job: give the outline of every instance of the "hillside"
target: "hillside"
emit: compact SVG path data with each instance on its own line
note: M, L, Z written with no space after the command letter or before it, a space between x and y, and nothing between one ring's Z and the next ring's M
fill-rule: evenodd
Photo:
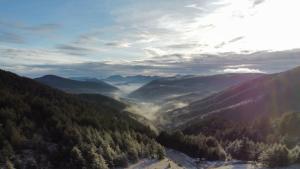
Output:
M98 94L78 94L77 96L82 100L84 100L94 104L103 105L111 107L120 111L121 111L125 109L127 105L124 103L111 98L111 97L106 96Z
M69 93L87 93L100 94L104 94L108 95L118 91L118 88L99 80L81 81L73 80L57 76L51 75L47 75L39 78L34 79L41 83L45 84L54 88L56 88Z
M66 94L58 90L50 88L31 79L23 78L11 73L4 71L0 71L0 168L6 168L14 166L17 168L43 168L48 169L83 168L102 169L118 167L125 167L130 163L136 162L140 158L162 158L164 154L163 148L154 141L155 134L147 127L131 118L128 113L123 111L123 104L104 96L94 95L76 95Z
M193 103L186 107L169 112L168 112L166 116L171 116L173 119L172 123L182 127L187 131L193 133L201 131L201 121L211 118L222 118L222 119L234 122L252 122L260 118L270 118L277 117L286 112L296 112L300 111L300 106L299 102L300 98L300 67L284 72L275 74L267 75L261 77L241 84L230 88L201 100Z
M232 87L201 100L192 103L188 106L165 113L164 115L172 121L164 125L168 132L162 132L157 139L162 145L185 153L194 158L204 158L208 160L214 160L235 159L245 161L260 161L264 167L276 168L279 167L288 168L287 165L300 163L300 136L299 132L300 128L300 67L281 73L266 75L240 84ZM232 165L230 168L238 166Z
M151 82L147 84L133 92L129 95L131 98L140 99L148 101L154 101L168 99L177 98L179 95L181 100L189 100L200 99L210 95L211 94L222 90L230 86L238 84L242 82L256 78L262 75L260 74L219 74L221 75L203 76L189 76L166 78L159 79Z
M160 78L161 77L155 76L147 76L141 75L129 76L113 75L101 80L107 83L117 87L119 88L121 92L118 94L122 97L127 97L128 94L136 90L147 83L148 83L153 80Z

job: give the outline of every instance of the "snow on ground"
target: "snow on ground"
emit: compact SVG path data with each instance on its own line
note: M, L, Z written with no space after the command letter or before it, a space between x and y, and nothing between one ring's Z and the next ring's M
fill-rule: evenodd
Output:
M133 165L127 168L128 169L186 169L178 165L169 159L168 158L164 158L166 159L160 161L154 160L150 160L146 159L142 160L136 164Z
M160 161L156 160L152 160L146 159L140 161L136 164L130 166L128 169L198 169L198 167L194 159L189 157L186 155L180 152L173 150L167 149L166 153L166 157L165 159Z
M232 165L227 165L215 168L213 169L269 169L267 168L261 167L250 164L236 164ZM271 168L274 169L300 169L300 165L291 165L293 166L284 167L276 168Z
M195 161L196 160L180 152L174 150L168 149L166 151L166 157L178 164L184 168L193 169L197 169L197 165Z
M180 152L174 150L168 149L166 151L166 157L165 159L160 161L147 159L141 160L137 163L127 168L128 169L268 169L255 164L247 163L239 161L231 161L227 162L221 161L216 161L212 162L204 161L199 163L194 159ZM275 168L278 169L300 169L300 165L294 165L289 167Z
M250 164L235 164L231 165L225 165L220 167L214 168L217 169L261 169L263 168Z

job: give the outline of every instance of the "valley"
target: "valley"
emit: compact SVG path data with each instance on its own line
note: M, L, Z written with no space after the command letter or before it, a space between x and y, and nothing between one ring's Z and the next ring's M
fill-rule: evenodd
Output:
M294 164L300 159L300 148L296 145L300 139L298 132L300 119L298 102L300 81L300 67L285 72L274 74L230 74L207 76L162 77L144 81L139 81L137 76L133 83L140 86L131 92L125 91L119 86L130 82L121 78L114 85L97 79L89 80L75 80L51 75L33 80L20 77L9 72L2 71L0 75L2 95L0 115L2 119L0 124L5 127L0 128L4 140L0 142L3 147L0 153L8 158L1 158L8 163L13 163L21 166L30 165L49 168L56 167L100 165L104 168L114 168L125 167L132 169L147 168L151 169L158 168L215 168L219 169L234 168L264 168ZM50 166L46 166L45 161L55 160L64 150L65 158L61 163L52 162ZM287 159L281 163L272 163L277 154ZM38 153L35 149L40 145L47 145L45 150ZM52 146L56 146L56 152L49 152ZM38 155L44 159L40 161L34 160ZM121 95L114 95L117 90ZM23 156L29 153L28 159ZM148 99L149 91L153 91ZM8 137L13 130L13 136ZM143 75L142 80L148 79ZM40 121L47 121L43 125ZM86 159L82 154L88 155ZM39 110L44 116L39 115ZM53 139L54 134L57 139ZM82 162L78 163L79 158ZM6 128L11 125L10 129Z
M283 153L280 158L291 156L293 152L298 152L299 133L295 132L300 130L299 121L299 107L297 102L300 100L299 94L300 78L299 80L300 71L299 67L285 72L268 75L261 75L255 78L236 83L223 88L221 92L213 92L206 97L188 94L184 94L177 96L173 95L174 90L170 90L170 98L165 94L160 98L155 96L155 92L150 94L154 99L147 100L148 104L142 103L145 105L144 110L150 110L148 106L155 110L150 113L150 118L147 111L145 117L153 121L153 124L163 130L173 133L176 131L173 135L162 133L158 136L158 142L167 147L175 149L185 153L194 158L200 157L204 157L210 160L224 160L221 154L224 150L227 157L229 156L229 162L222 164L219 168L269 168L266 166L255 166L251 164L231 164L230 161L234 159L245 161L258 161L264 163L262 160L264 151L269 148L270 153L277 150L277 153ZM210 137L214 137L216 147L214 148L215 154L208 151L203 148L203 144L209 147L212 146L205 141ZM168 91L164 85L152 86L150 90L157 91L160 87L165 93ZM206 167L196 166L199 168L218 168L217 166ZM144 85L149 89L152 84ZM294 162L287 159L286 163ZM143 87L136 91L144 90ZM272 159L276 162L280 159ZM292 168L298 168L295 164ZM189 84L184 84L188 88ZM139 110L143 110L141 105ZM136 97L143 100L140 96ZM269 164L271 168L273 164Z

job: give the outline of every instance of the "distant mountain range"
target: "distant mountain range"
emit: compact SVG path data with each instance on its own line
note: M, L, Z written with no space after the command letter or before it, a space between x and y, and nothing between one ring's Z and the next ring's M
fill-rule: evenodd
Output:
M209 96L209 95L223 90L228 87L262 76L262 74L219 74L221 75L203 76L190 76L163 78L158 79L154 80L138 89L130 94L129 97L148 101L157 101L175 98L175 99L186 100L191 101Z
M168 112L166 116L172 119L172 124L168 127L178 127L192 133L199 133L204 127L200 127L203 121L207 120L209 118L213 119L220 118L225 119L234 123L237 122L252 122L261 118L266 118L268 119L279 116L286 112L296 112L300 111L300 67L284 72L270 75L265 75L230 88L210 96L204 99L192 103L188 106Z
M118 88L111 85L107 83L97 79L89 79L78 81L80 80L74 80L57 76L53 75L48 75L38 78L34 79L41 83L45 84L54 88L56 88L69 93L77 93L75 94L85 93L102 94L109 95L119 90Z
M105 79L103 79L103 81L113 84L118 84L116 85L120 84L125 85L123 84L142 83L144 84L149 82L160 78L159 76L145 76L141 75L131 76L130 76L112 75L114 76L111 76Z

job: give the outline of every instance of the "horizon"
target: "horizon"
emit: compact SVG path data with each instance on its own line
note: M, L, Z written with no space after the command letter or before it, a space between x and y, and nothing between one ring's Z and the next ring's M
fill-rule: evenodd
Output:
M292 19L300 15L298 8L299 2L291 0L284 1L276 0L210 0L197 1L193 0L159 1L142 1L126 0L122 1L96 0L64 2L58 1L36 1L32 0L24 2L0 0L0 68L28 77L38 77L48 74L52 74L65 77L90 77L99 78L113 75L132 76L136 75L157 76L196 75L209 75L227 73L273 73L285 71L300 65L300 37L298 33L300 26L298 22Z

